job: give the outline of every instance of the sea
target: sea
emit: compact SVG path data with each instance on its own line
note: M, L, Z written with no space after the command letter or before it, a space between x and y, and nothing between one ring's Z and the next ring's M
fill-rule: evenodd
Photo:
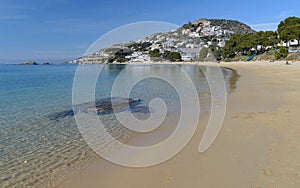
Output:
M64 180L69 176L73 175L86 165L93 161L100 158L89 146L83 138L76 123L72 109L74 78L79 65L0 65L0 187L54 187ZM83 65L89 68L100 71L95 88L95 99L100 101L111 97L112 86L120 73L125 70L127 78L123 79L123 86L129 85L129 77L137 74L142 75L150 71L171 77L176 82L182 82L178 70L184 70L196 87L200 102L209 110L211 102L209 95L210 91L205 72L217 68L204 66L188 65L138 65L132 66L128 69L128 65L112 65ZM160 98L165 102L168 109L168 116L173 120L177 118L180 113L180 100L176 88L164 80L153 77L136 82L130 93L130 99L139 98L140 106L147 107L153 98ZM97 114L106 125L111 127L113 134L121 140L126 142L134 137L134 132L122 127L111 110L106 113ZM229 92L235 87L233 70L222 68L227 90ZM137 108L136 116L147 118L150 112L145 108ZM89 77L87 73L85 82L89 83ZM131 110L127 108L120 110Z

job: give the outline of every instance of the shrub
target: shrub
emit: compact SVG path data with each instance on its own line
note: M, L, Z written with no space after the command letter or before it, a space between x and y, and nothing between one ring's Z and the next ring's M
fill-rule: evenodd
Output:
M285 47L280 47L279 51L275 54L276 59L280 59L285 58L288 56L288 49Z

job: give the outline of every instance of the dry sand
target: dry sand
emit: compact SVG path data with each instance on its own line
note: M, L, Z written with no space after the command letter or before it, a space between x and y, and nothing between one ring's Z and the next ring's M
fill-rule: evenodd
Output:
M197 149L205 127L206 120L202 120L191 142L177 155L165 163L153 167L140 169L120 167L103 160L97 160L73 177L63 182L57 187L90 187L113 188L117 187L128 188L162 188L166 187L177 188L210 188L223 187L227 188L286 187L300 187L300 63L293 63L289 67L283 62L271 63L265 62L237 63L221 63L222 66L236 69L241 76L237 83L237 89L228 95L227 111L223 127L214 144L205 153L199 153Z

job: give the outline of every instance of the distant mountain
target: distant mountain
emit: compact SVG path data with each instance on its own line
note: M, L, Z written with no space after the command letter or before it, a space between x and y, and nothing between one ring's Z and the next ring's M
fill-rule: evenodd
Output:
M186 61L198 61L200 56L201 49L214 47L216 51L225 46L225 42L229 40L234 34L240 34L257 33L251 27L238 21L221 19L207 19L203 18L193 22L189 22L176 30L165 33L157 33L138 41L128 43L116 44L109 48L103 49L90 56L83 57L69 63L108 63L129 61L133 62L137 61L141 62L150 61L173 61L173 59L179 60L178 52L181 56L181 60ZM170 51L173 58L165 58L170 57ZM218 56L215 52L214 56Z

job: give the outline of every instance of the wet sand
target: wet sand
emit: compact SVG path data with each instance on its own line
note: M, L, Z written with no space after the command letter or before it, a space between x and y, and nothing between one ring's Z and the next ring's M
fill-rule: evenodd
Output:
M205 153L198 153L198 147L207 122L208 114L202 119L194 136L188 145L176 156L166 162L156 166L147 168L128 168L115 165L101 159L97 160L70 178L61 183L58 187L109 187L138 188L142 187L157 188L163 187L178 188L187 187L191 188L208 187L237 187L241 188L246 187L300 187L300 75L300 63L293 63L289 67L282 62L272 63L266 62L254 63L221 63L221 66L235 69L241 76L237 83L237 88L228 95L227 110L224 123L220 133L212 146Z

